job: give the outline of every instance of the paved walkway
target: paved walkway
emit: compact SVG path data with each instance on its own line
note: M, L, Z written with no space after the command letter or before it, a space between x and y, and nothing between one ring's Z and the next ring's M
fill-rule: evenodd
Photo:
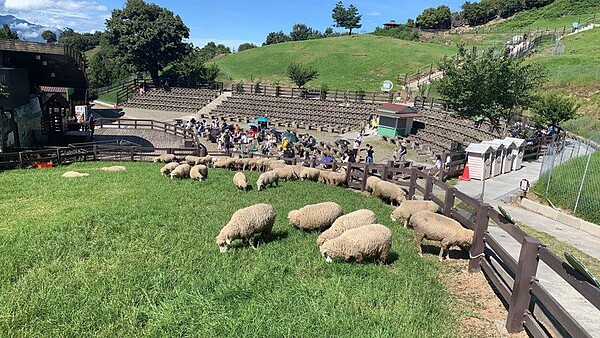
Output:
M542 158L531 162L524 162L522 169L486 180L483 200L496 208L500 205L507 210L514 219L538 231L546 233L582 251L595 258L600 260L600 239L589 234L561 223L557 221L527 210L516 205L504 202L508 196L517 192L521 179L526 178L533 184L538 178L542 163ZM600 310L597 309L546 265L542 262L538 269L538 277L542 284L557 301L594 337L600 337ZM520 244L499 227L490 227L489 231L493 237L499 241L517 261L520 251ZM468 182L461 181L456 185L457 189L473 197L481 197L483 186L482 181L472 180ZM582 147L576 142L571 141L566 144L564 152L581 152Z

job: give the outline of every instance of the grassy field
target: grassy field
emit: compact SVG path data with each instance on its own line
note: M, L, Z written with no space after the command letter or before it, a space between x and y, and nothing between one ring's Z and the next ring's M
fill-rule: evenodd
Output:
M570 160L559 166L555 167L552 171L548 193L546 193L546 188L548 180L547 174L543 175L533 186L533 191L542 196L546 197L557 206L567 210L573 210L587 162L588 156L582 156ZM577 211L575 215L594 223L600 224L600 195L598 192L600 188L600 152L595 152L592 156L589 164L589 168L587 173Z
M0 214L4 215L0 230L0 332L7 336L188 336L213 337L236 336L278 337L285 336L346 337L443 337L456 335L456 314L450 312L448 296L439 277L440 265L432 259L419 259L411 244L411 233L389 220L390 207L378 200L347 189L310 182L289 182L265 191L237 192L231 182L233 172L212 170L206 182L171 180L158 174L159 164L126 163L128 171L119 173L106 173L97 169L107 163L82 163L45 170L16 170L0 174ZM288 226L287 213L306 204L330 200L338 202L346 213L364 207L375 211L380 222L389 226L394 234L393 252L388 265L325 263L315 243L317 233L305 233ZM220 255L213 239L235 210L259 202L271 203L278 212L273 235L257 251L240 246ZM66 179L60 175L69 169L90 173L88 178ZM257 173L250 173L250 181L256 181Z
M228 55L216 61L222 71L221 80L230 81L259 81L266 84L279 83L283 85L292 85L285 74L288 65L294 62L305 64L315 68L319 71L319 78L308 83L306 87L317 88L324 84L333 89L347 89L371 91L379 91L383 80L391 80L395 83L399 74L412 74L420 68L437 62L445 55L454 55L457 47L440 44L412 42L367 34L285 43L262 47Z

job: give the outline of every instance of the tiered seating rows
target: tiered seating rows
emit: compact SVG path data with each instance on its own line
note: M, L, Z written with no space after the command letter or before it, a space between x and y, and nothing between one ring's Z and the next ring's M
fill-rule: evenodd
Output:
M377 106L372 104L350 103L339 103L327 101L300 99L302 98L280 98L269 96L236 93L225 101L212 112L222 116L243 116L255 118L261 115L265 115L273 121L280 120L294 122L301 125L308 125L325 127L333 125L337 126L350 127L358 126L360 122L365 121L369 114L374 112Z
M136 95L127 102L124 106L134 108L171 111L196 112L219 96L219 92L205 89L179 88L173 88L168 92L161 89L152 89L143 94L136 93Z

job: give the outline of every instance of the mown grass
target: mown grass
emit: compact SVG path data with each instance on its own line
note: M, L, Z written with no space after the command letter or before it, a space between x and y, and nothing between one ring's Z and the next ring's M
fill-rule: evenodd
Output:
M220 80L231 81L259 81L264 84L280 83L283 87L292 85L286 74L287 66L294 62L310 66L318 70L319 76L316 80L309 82L306 87L315 88L325 85L332 89L379 91L383 80L392 80L396 86L398 74L413 74L420 68L435 64L445 55L454 55L457 47L408 41L366 34L296 42L291 42L262 47L228 55L216 61L222 72Z
M389 219L390 208L378 200L347 189L308 182L288 182L267 191L238 192L230 182L234 172L211 170L207 182L171 180L158 174L159 164L126 163L128 171L119 173L107 173L97 170L108 163L82 163L45 170L16 170L0 174L0 213L3 221L0 230L0 332L7 336L188 336L213 337L234 336L397 337L454 336L456 317L449 310L446 291L438 277L440 264L418 257L411 246L411 233ZM300 232L287 224L287 212L307 204L330 200L338 202L346 213L363 207L373 210L381 223L388 225L394 233L393 253L388 265L362 264L327 264L320 256L315 241L317 234ZM219 253L214 238L236 209L260 202L271 203L278 212L272 237L256 251L239 246L224 254ZM91 173L87 178L65 179L60 175L68 169ZM256 181L257 173L250 173L250 181Z
M553 204L566 210L574 210L575 205L587 163L588 156L582 156L570 160L558 166L553 168L550 178L550 183L548 193L546 193L546 189L548 180L548 173L544 174L532 187L534 192L549 199ZM580 200L575 215L593 223L600 224L600 196L598 192L600 188L600 152L595 152L591 157Z

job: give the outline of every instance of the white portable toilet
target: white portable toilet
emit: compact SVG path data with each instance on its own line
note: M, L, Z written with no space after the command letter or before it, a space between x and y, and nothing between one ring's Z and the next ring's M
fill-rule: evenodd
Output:
M492 154L494 151L490 144L475 143L471 143L465 150L467 154L467 162L469 169L469 174L472 179L483 180L487 179L491 176L492 160Z
M507 137L503 140L511 141L514 142L517 150L517 156L514 158L512 166L512 170L518 170L522 167L522 163L525 149L525 145L526 141L524 139Z
M501 141L505 148L505 156L503 164L503 173L507 173L511 171L512 171L513 166L513 162L516 158L518 155L518 151L514 141L504 139L502 140L497 139L493 141Z
M492 154L492 159L491 176L494 177L499 175L503 173L502 171L503 167L503 163L505 155L505 148L501 141L497 143L496 139L491 141L483 141L482 144L488 144L492 147L494 151Z

